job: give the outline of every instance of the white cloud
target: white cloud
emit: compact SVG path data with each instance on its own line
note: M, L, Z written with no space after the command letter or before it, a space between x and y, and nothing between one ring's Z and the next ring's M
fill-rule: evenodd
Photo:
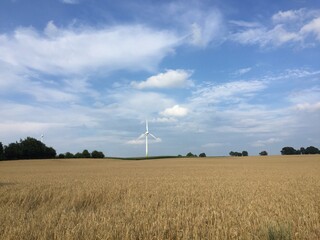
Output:
M314 19L310 22L302 27L300 31L301 33L301 34L305 35L310 34L314 34L319 41L320 41L320 17L319 17L315 19Z
M138 70L151 70L167 55L173 51L173 47L177 45L179 40L174 33L166 31L159 31L140 25L126 25L109 27L105 27L97 29L87 27L75 28L59 28L52 23L54 22L49 22L43 34L31 28L19 28L11 35L8 34L0 35L0 61L8 63L14 66L18 66L52 74L80 74L88 70L93 71L99 69L107 72L121 69Z
M127 141L127 144L134 145L138 145L145 144L145 138L141 139L136 139ZM155 139L151 137L148 137L148 143L157 143L162 142L161 138L157 138Z
M192 85L192 80L191 82L190 78L192 74L192 71L191 71L179 69L175 70L167 70L166 72L158 74L154 76L149 77L146 81L140 82L131 82L132 86L138 89L155 88L179 88L188 86Z
M216 148L221 147L227 145L223 143L218 143L220 142L216 143L217 142L213 143L207 143L203 145L202 146L202 147L207 148Z
M304 103L298 104L295 106L296 109L300 111L319 111L320 109L320 102L317 102L313 104L308 103Z
M224 30L222 16L219 11L215 10L207 14L205 13L196 19L195 20L191 25L191 43L194 45L201 47L205 47L211 43L213 41L219 41L221 40L221 36Z
M293 21L301 19L301 17L303 17L305 11L304 9L301 9L297 10L292 10L284 11L280 11L272 16L272 20L275 22L284 22Z
M259 24L261 25L245 25L246 28L241 30L237 30L230 35L230 40L238 42L242 44L258 45L261 47L278 47L287 44L293 45L298 43L298 46L313 46L315 40L320 40L320 11L315 10L298 9L300 10L295 10L281 11L271 17L273 22L270 26Z
M192 45L198 47L204 48L213 44L218 44L224 41L224 37L226 32L223 14L216 8L205 6L198 1L190 1L186 2L180 1L174 1L169 4L166 4L166 8L162 11L166 13L165 17L165 21L169 22L171 27L173 24L184 36L183 41ZM158 5L157 10L158 12Z
M233 37L233 41L235 41L239 42L243 44L257 44L261 46L262 47L270 45L279 46L285 43L290 42L295 42L300 40L300 35L299 37L298 33L292 32L287 31L283 26L284 25L276 25L273 29L269 30L265 28L256 28L250 29L237 33L233 34L232 39Z
M148 122L163 123L170 123L177 122L177 119L173 117L159 117L155 118Z
M111 115L115 118L134 119L140 119L138 120L147 119L152 119L155 113L159 113L164 109L169 107L175 105L176 103L171 97L164 94L152 92L145 92L138 91L131 89L126 90L122 89L115 89L107 93L106 99L101 99L101 101L108 102L108 105L103 108L105 112Z
M299 111L306 111L310 113L313 112L318 112L320 109L320 88L318 87L311 87L313 88L305 89L293 92L288 96L288 100L294 104L293 108Z
M171 117L183 117L187 115L188 113L188 109L184 107L180 107L179 105L176 105L170 108L166 108L164 111L163 110L160 114L164 116Z
M211 84L205 85L199 88L193 93L193 98L192 96L191 101L195 104L201 104L207 106L209 104L213 104L223 102L224 104L232 102L232 103L241 101L241 99L245 98L249 98L253 96L258 92L266 88L266 83L262 81L257 81L236 81L217 85Z
M58 83L52 83L41 78L33 72L29 70L23 69L19 67L13 66L7 63L0 62L3 64L0 64L0 92L6 95L10 93L11 95L18 94L22 94L26 96L31 97L40 102L75 102L80 100L80 98L75 90L77 85L76 84L74 89L70 88L69 90L62 85Z
M78 4L79 2L79 0L62 0L60 1L66 4Z
M258 140L253 143L252 146L256 147L260 147L269 145L283 141L281 140L283 139L275 138L268 138L270 139L262 140Z
M234 74L238 76L241 75L245 74L251 71L253 69L250 67L246 68L242 68L236 71Z
M252 28L261 26L261 24L257 22L251 22L239 20L231 20L228 22L239 27Z
M306 104L313 105L318 102L320 102L320 88L318 87L312 87L310 88L292 92L288 97L288 100L296 105L301 104L301 105Z

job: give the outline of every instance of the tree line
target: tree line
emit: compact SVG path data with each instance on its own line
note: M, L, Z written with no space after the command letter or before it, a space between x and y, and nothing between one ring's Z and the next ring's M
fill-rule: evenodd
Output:
M194 153L190 152L186 154L185 157L198 157L198 155L196 154L192 154ZM206 157L206 155L203 151L203 153L201 153L200 152L199 157ZM182 155L178 155L178 157L184 157Z
M64 154L62 154L62 153L58 155L58 158L104 158L105 156L103 152L94 150L92 153L85 149L81 153L79 152L75 154L68 152L67 152Z
M299 149L295 149L292 147L286 147L282 148L281 153L283 155L292 155L309 154L320 154L320 150L317 148L313 146L310 146L306 148L302 147Z
M317 148L313 146L310 146L306 148L302 147L299 149L295 149L292 147L290 147L286 146L288 147L283 147L281 151L280 151L282 155L292 155L311 154L320 154L320 150ZM229 154L231 156L248 156L248 152L246 151L238 152L230 151ZM259 153L260 156L267 156L268 154L268 152L264 150Z
M11 143L4 147L1 141L0 144L0 160L7 160L30 159L50 159L58 157L58 158L105 158L103 152L94 150L91 154L88 150L85 150L81 153L71 154L73 153L68 152L64 154L60 154L57 156L56 150L52 147L48 147L43 143L37 139L30 137L25 138L27 139L22 140L21 138L19 142Z

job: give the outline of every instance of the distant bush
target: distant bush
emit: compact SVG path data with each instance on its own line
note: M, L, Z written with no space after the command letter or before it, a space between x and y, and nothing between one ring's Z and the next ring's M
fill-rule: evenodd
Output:
M95 150L91 153L91 157L94 158L103 158L106 156L102 153L104 152L97 151Z
M268 155L267 151L262 151L258 154L261 156L267 156Z
M58 155L58 158L62 159L65 158L65 155L61 153Z
M248 152L246 151L242 151L242 156L248 156Z
M239 152L230 151L229 154L231 156L248 156L248 152L246 151L242 151L241 153Z
M199 157L206 157L206 154L205 153L201 153L200 152Z

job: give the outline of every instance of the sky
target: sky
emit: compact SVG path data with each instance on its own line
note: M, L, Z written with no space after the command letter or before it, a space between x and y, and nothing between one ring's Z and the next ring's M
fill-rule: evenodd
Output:
M103 151L106 156L143 156L145 152L144 140L138 138L145 130L145 120L149 121L149 131L157 138L149 141L149 155L184 155L190 152L197 154L204 152L209 156L226 156L231 151L248 151L250 155L257 155L265 149L270 155L279 154L282 147L289 146L296 148L312 146L320 147L320 1L316 0L197 0L183 1L123 0L119 1L97 0L0 0L0 141L5 145L30 136L39 139L44 134L43 143L56 149L57 153L80 152L85 149Z

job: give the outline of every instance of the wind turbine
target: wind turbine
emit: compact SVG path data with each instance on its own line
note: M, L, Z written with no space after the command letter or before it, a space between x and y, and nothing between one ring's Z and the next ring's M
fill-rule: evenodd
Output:
M138 139L138 140L142 138L143 137L145 137L146 149L146 159L148 156L148 137L149 135L155 139L155 140L159 140L159 139L155 137L152 133L149 132L148 126L148 122L146 119L146 131L145 133L140 135Z
M41 134L40 139L40 140L43 144L44 134Z

